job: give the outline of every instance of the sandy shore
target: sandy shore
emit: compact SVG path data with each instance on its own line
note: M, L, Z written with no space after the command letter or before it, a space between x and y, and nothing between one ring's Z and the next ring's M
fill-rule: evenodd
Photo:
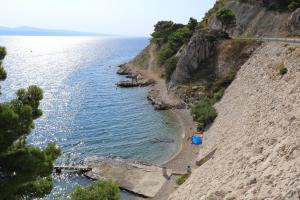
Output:
M200 146L196 146L191 144L191 138L193 134L193 129L196 125L192 118L190 114L190 110L186 109L173 109L168 111L172 112L175 115L179 124L180 124L181 140L180 146L177 152L168 160L162 163L161 165L172 169L178 173L185 173L188 165L192 166L192 169L196 168L195 161L197 157L199 152ZM156 83L152 86L149 87L149 90L159 90L159 94L163 101L169 104L175 104L182 100L179 100L172 92L168 91L167 86L164 79L160 78L159 74L156 73L151 70L142 70L138 68L131 64L128 65L132 74L137 74L142 75L146 79L153 79ZM178 187L176 184L176 177L172 176L172 177L162 188L155 198L159 200L163 199L167 199L170 194Z

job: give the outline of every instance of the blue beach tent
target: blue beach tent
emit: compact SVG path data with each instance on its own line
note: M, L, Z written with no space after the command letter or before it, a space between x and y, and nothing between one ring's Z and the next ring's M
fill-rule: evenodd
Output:
M193 135L192 138L192 144L199 145L203 144L202 143L202 140L200 136L196 135Z

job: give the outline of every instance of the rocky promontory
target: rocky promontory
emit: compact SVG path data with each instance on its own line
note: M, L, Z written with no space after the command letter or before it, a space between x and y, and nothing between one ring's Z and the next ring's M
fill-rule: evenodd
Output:
M185 109L186 107L185 103L183 102L177 102L173 104L172 103L168 103L163 100L161 95L160 94L160 90L156 89L151 89L148 94L147 99L151 102L154 107L155 110L161 110L178 109Z

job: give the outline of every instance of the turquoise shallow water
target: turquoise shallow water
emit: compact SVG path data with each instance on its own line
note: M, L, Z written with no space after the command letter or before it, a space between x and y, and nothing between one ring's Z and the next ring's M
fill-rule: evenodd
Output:
M178 144L178 126L173 116L166 112L156 112L146 99L147 92L145 88L124 89L116 88L115 83L126 78L116 75L117 66L133 58L150 42L147 38L104 38L82 37L0 37L0 45L6 47L8 52L4 65L8 73L8 79L2 83L2 90L3 94L0 98L1 102L13 98L16 90L34 84L39 85L44 91L44 97L41 106L44 112L43 117L36 121L36 128L29 138L29 142L40 147L51 141L56 142L62 149L63 153L56 163L82 163L85 158L93 156L115 156L127 159L139 160L157 164L168 158L176 151ZM46 199L52 199L62 194L66 195L75 184L90 183L84 178L71 174L55 177L55 188L52 194ZM152 143L154 138L163 138L174 139L175 143Z

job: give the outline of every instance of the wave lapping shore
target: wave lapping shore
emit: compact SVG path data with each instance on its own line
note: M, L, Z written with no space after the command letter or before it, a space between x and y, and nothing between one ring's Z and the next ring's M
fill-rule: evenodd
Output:
M149 87L149 94L147 98L152 104L156 110L168 110L175 116L178 121L178 124L180 124L181 139L180 145L178 150L172 157L161 164L163 166L169 168L173 170L175 174L182 174L186 173L187 166L191 166L192 168L196 168L196 161L199 151L200 147L191 144L191 138L193 134L193 130L196 125L191 115L184 102L175 95L173 91L169 89L167 84L165 80L161 78L159 74L149 68L143 69L131 62L124 64L120 65L117 74L121 75L125 75L129 77L138 77L137 83L138 81L146 82L152 82L148 85ZM174 176L170 178L153 199L167 199L170 194L175 191L178 186L176 184L176 179ZM154 63L150 63L150 66L155 64Z

